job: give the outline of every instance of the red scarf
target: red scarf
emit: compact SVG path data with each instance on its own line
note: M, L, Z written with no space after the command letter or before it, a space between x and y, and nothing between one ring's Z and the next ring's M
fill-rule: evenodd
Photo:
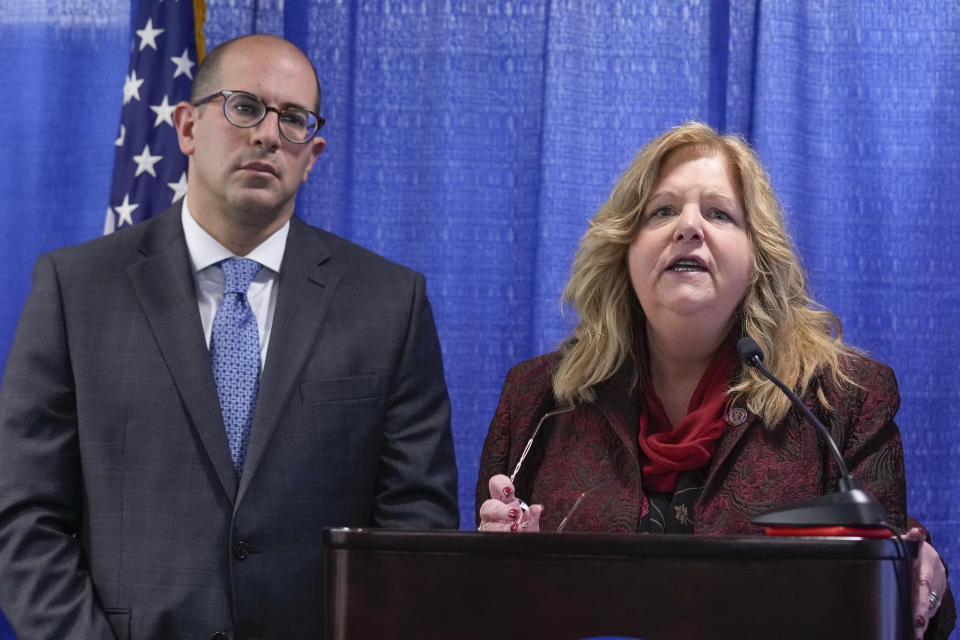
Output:
M680 472L701 468L711 459L725 427L726 395L737 359L733 344L725 342L710 361L691 398L685 417L672 429L664 408L649 379L644 382L639 419L639 445L647 460L641 468L645 489L660 492L674 492Z

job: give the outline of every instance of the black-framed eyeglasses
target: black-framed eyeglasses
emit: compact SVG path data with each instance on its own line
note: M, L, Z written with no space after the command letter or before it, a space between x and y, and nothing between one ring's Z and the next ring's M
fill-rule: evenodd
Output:
M194 102L193 106L199 106L222 96L224 100L223 107L224 114L229 123L240 128L251 128L261 123L269 110L278 114L279 130L282 136L292 143L303 144L315 137L326 121L313 112L297 106L287 106L279 109L269 106L258 96L249 92L232 90L222 90Z

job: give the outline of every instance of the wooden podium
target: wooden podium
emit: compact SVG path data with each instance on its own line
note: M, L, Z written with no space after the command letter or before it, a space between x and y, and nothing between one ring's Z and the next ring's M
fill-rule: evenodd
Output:
M605 636L620 636L644 640L731 639L789 639L900 640L910 637L910 559L899 559L893 541L855 538L713 538L694 536L543 534L526 535L465 532L411 532L365 529L327 529L323 533L327 562L327 640L497 640L576 640ZM901 597L898 577L907 582Z

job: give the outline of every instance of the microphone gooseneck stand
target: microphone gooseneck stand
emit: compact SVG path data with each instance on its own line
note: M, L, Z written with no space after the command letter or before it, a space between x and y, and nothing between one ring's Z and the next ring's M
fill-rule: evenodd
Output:
M829 431L796 394L764 366L762 350L753 338L747 336L738 340L737 349L740 358L746 365L756 369L785 393L792 403L815 428L828 447L839 468L838 491L822 495L794 505L761 514L751 519L752 524L764 526L767 535L820 536L828 535L879 538L893 537L897 558L893 565L899 590L902 626L901 633L904 639L913 639L912 619L910 555L900 534L886 521L883 508L875 498L863 489L859 482L850 472L835 441Z

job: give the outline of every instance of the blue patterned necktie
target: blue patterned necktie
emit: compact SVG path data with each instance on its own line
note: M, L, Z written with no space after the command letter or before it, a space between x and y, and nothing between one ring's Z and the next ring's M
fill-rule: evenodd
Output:
M247 299L249 285L261 268L260 264L249 259L231 258L220 263L225 279L224 295L214 319L210 346L212 365L231 455L235 471L238 479L243 468L258 391L260 367L260 350L257 321Z

